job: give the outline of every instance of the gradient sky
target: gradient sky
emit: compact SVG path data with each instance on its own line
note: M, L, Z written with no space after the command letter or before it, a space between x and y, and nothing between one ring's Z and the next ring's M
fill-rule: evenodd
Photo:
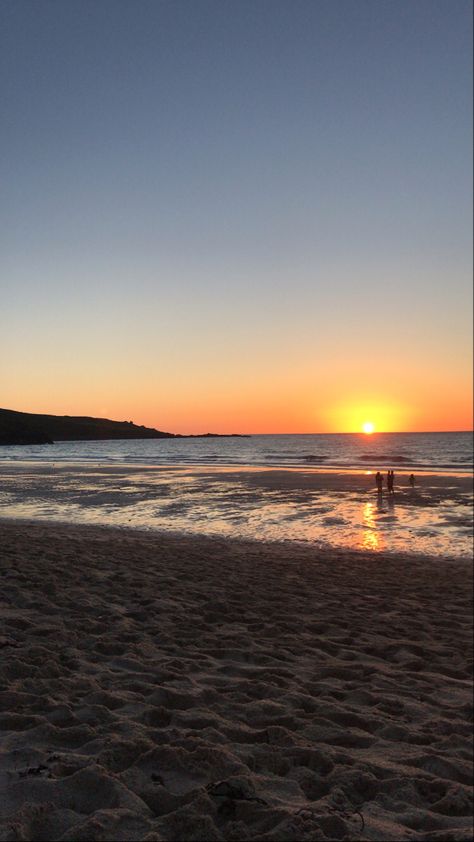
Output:
M178 432L323 432L355 430L367 419L386 430L450 430L472 428L472 102L471 3L463 0L99 0L3 0L0 6L1 214L0 406L24 411L108 416Z

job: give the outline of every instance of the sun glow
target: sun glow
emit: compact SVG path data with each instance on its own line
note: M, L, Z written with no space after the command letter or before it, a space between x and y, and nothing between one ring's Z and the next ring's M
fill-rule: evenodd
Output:
M347 402L346 400L329 405L324 418L326 430L344 433L356 433L368 436L381 433L401 431L411 429L413 422L413 411L402 401L396 400L390 396L381 395L376 397L348 393Z

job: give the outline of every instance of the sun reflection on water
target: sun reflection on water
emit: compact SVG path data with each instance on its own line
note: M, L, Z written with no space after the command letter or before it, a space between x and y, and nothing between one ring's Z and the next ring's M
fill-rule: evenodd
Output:
M363 505L362 520L363 525L365 528L362 537L361 544L362 548L367 550L374 551L379 550L381 547L380 539L377 531L375 517L375 507L372 502L368 502Z

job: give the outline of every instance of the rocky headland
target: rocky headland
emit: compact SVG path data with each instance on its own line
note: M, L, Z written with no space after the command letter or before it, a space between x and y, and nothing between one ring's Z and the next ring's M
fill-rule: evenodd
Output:
M0 445L16 445L49 444L60 441L127 439L174 438L199 437L197 436L185 436L134 424L132 421L115 421L108 419L83 416L61 416L42 414L34 414L4 409L0 409ZM204 437L216 437L220 434L206 433Z

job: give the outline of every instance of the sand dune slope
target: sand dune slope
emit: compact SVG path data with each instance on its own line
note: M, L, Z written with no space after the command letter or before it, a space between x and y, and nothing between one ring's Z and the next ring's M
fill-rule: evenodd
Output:
M374 839L459 840L472 838L471 761L472 672L469 569L466 564L335 553L325 555L302 547L165 536L92 528L4 523L0 525L1 589L0 840L299 840Z

